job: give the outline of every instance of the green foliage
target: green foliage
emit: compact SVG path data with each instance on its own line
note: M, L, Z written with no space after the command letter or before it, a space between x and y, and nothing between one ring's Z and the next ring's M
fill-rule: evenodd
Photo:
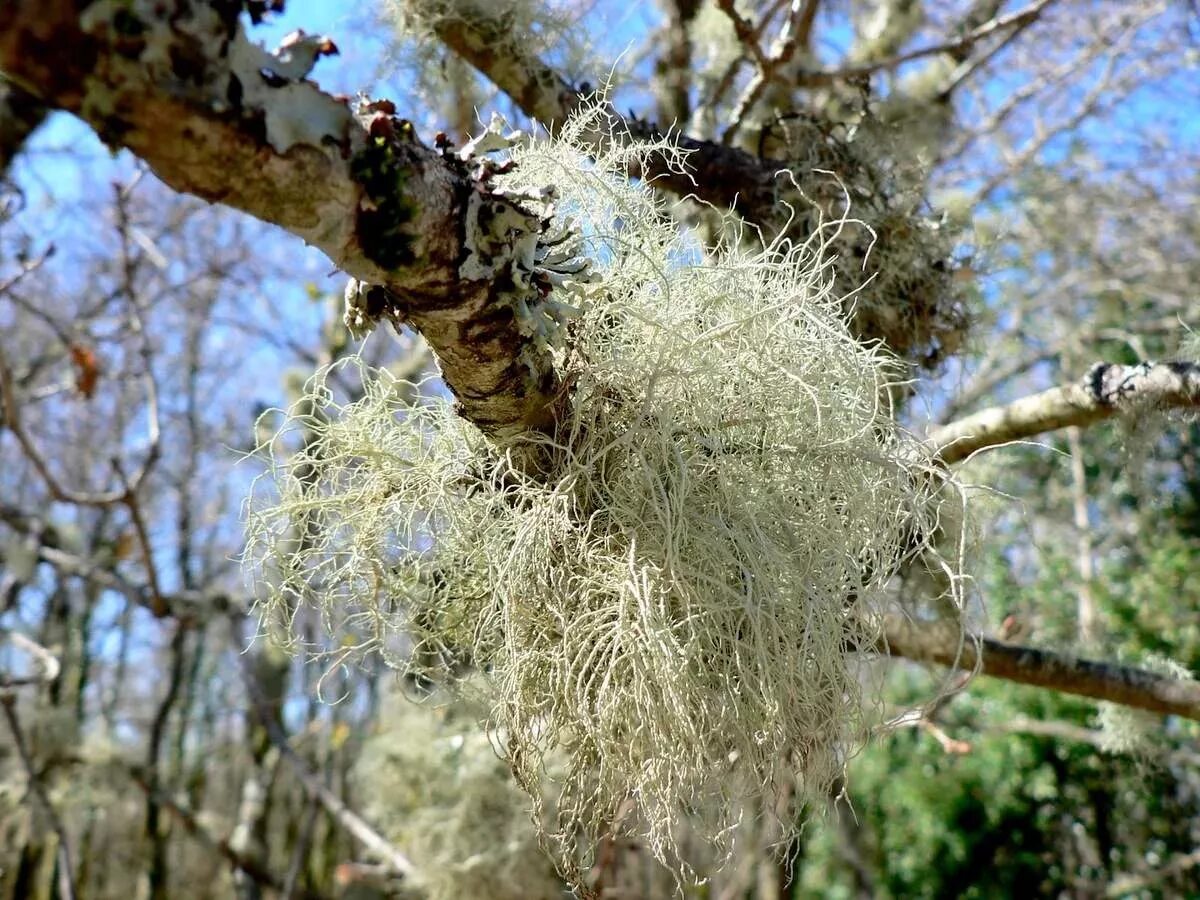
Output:
M937 723L950 737L970 744L966 754L950 753L920 728L900 730L872 744L851 763L848 778L855 822L852 831L876 897L936 897L1091 896L1129 872L1153 872L1174 856L1190 853L1196 841L1191 824L1200 810L1200 781L1195 774L1195 723L1146 715L979 677L941 711ZM1092 588L1107 623L1107 645L1101 656L1172 673L1200 664L1200 608L1193 584L1200 567L1200 548L1195 539L1163 525L1161 511L1156 531L1143 530L1135 544L1103 560ZM997 539L975 572L996 620L1011 613L1025 626L1020 641L1057 647L1074 641L1077 578L1073 543L1022 546L1019 537L1007 546ZM826 825L808 835L798 897L853 897L855 892L843 859L845 837ZM1200 874L1187 868L1155 877L1144 896L1195 896L1200 890ZM890 700L903 706L922 693L925 676L906 666L890 684ZM1107 451L1092 456L1100 466L1122 457L1111 437ZM1058 476L1031 466L1025 470L1053 483ZM1020 554L1036 551L1036 559L1026 566Z

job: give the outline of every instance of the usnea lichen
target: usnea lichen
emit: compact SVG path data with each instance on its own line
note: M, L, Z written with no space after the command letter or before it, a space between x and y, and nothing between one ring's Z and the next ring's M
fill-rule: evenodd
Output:
M732 833L739 813L798 777L797 804L824 798L873 722L864 666L879 644L878 601L884 581L936 531L938 478L880 404L893 371L885 356L850 335L824 253L839 224L819 229L804 246L778 242L753 253L741 241L708 252L675 227L648 186L618 176L640 153L673 151L615 140L589 161L577 137L608 125L595 107L567 125L557 141L513 148L505 185L518 193L551 184L599 278L552 353L569 396L557 430L496 445L455 413L430 385L413 386L351 360L317 373L268 453L269 470L249 510L248 553L266 627L287 632L298 613L316 608L338 636L339 659L377 653L412 677L451 685L464 671L484 674L493 729L514 775L537 801L568 872L611 827L636 831L656 857L679 866L674 829L681 820L718 845ZM549 802L544 789L545 759L564 759ZM535 472L515 463L531 446L543 463Z
M1152 758L1157 738L1162 732L1162 717L1156 714L1134 709L1114 703L1100 701L1097 705L1097 718L1099 745L1104 752L1111 754L1130 754ZM1187 667L1176 661L1160 654L1150 654L1139 663L1141 668L1155 674L1180 681L1195 681L1195 676Z
M851 122L842 125L823 116L795 115L779 121L771 130L781 142L780 151L796 174L797 186L812 205L800 209L791 224L791 234L808 235L821 228L822 219L854 215L830 246L839 294L850 299L846 310L853 333L863 341L881 340L894 354L931 370L963 349L971 322L960 262L955 260L956 233L947 219L925 204L921 162L901 163L915 154L914 147L896 143L903 130L867 111L848 112Z
M410 882L424 900L459 900L468 896L491 900L556 900L564 896L564 887L542 849L521 792L478 721L487 711L480 703L443 697L420 705L395 694L385 701L380 730L365 741L361 768L368 816L394 842L420 863Z

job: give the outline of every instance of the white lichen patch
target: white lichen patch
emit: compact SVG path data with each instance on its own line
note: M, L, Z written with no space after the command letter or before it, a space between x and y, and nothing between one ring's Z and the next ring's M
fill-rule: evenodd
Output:
M779 242L753 252L737 241L709 253L673 224L648 186L613 175L646 154L673 150L615 141L590 161L574 138L606 126L603 111L592 108L566 126L559 141L513 147L511 171L493 175L497 187L521 196L553 184L558 212L575 222L572 257L587 257L600 279L583 297L568 295L578 314L566 323L552 360L566 392L558 431L519 439L501 450L442 401L428 385L408 386L353 359L317 373L278 438L264 448L270 468L249 508L248 556L267 629L291 634L294 617L316 608L336 635L339 660L376 652L411 676L450 684L464 670L482 673L505 760L539 805L568 872L619 819L657 857L685 871L677 852L678 824L686 815L701 836L725 847L741 813L798 778L797 802L823 809L829 788L867 736L876 700L862 669L879 644L878 608L885 580L938 530L936 485L917 443L900 432L880 402L893 371L884 355L852 338L831 287L821 230L802 247ZM514 464L523 443L536 445L544 465L534 474ZM544 762L552 757L565 764L547 793ZM351 397L333 387L354 383Z
M299 143L321 148L330 143L339 144L344 140L350 120L347 106L304 81L317 57L312 48L319 48L324 38L312 38L302 46L310 49L306 53L293 44L270 54L262 47L249 41L240 28L229 48L230 73L242 83L242 107L262 111L265 119L267 141L281 155Z
M351 119L347 107L304 80L319 57L336 51L328 38L293 34L273 53L248 40L239 22L231 39L220 11L210 4L198 3L178 9L148 0L100 0L88 6L81 17L82 30L123 40L139 49L136 55L125 55L131 79L167 84L199 77L213 81L209 93L218 99L212 104L216 113L231 111L246 115L260 115L264 118L266 141L281 155L300 143L320 148L344 142ZM85 107L94 110L115 109L113 87L91 79ZM181 59L187 60L187 72L176 71ZM189 54L174 52L185 44Z

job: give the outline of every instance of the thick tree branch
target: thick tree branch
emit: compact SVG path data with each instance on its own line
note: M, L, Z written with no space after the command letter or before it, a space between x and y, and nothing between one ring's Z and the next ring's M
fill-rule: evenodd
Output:
M328 40L295 36L272 55L248 40L241 29L239 0L196 3L189 0L14 0L0 5L0 72L45 103L79 114L111 145L132 149L171 187L229 205L282 227L324 251L339 267L363 282L387 287L387 307L373 312L409 322L423 334L438 355L444 377L468 418L496 435L551 426L558 385L545 355L537 352L514 312L512 293L518 254L510 234L514 222L535 231L541 224L536 215L489 186L487 168L444 148L423 147L388 103L365 104L354 112L346 100L329 96L305 78L318 56L336 50Z
M970 670L977 668L982 675L1158 713L1200 720L1200 682L1176 679L1136 668L1078 658L1062 653L1011 644L986 638L962 641L958 627L952 623L918 622L898 616L888 616L885 626L886 651L892 656Z
M963 460L976 451L1071 426L1084 427L1122 413L1154 408L1200 409L1200 364L1179 361L1126 366L1110 364L1096 364L1080 382L1051 389L1006 405L988 408L935 430L928 439L942 461L948 464Z

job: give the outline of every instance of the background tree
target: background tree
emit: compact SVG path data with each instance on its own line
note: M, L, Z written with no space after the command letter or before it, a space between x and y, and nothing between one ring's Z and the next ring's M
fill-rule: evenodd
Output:
M481 191L501 211L512 207L432 136L440 129L459 147L489 108L553 132L610 73L610 100L631 140L671 131L690 153L686 178L654 155L622 174L650 181L708 241L729 237L727 207L752 227L740 240L804 239L845 210L860 220L835 239L837 288L861 340L882 342L913 365L911 385L894 396L901 420L987 493L976 509L970 628L986 641L959 661L1005 679L974 678L930 708L912 708L945 673L905 662L885 663L890 724L850 766L845 794L798 840L778 849L773 817L749 808L730 863L711 876L710 896L1184 895L1198 889L1193 731L1200 695L1174 668L1194 669L1200 558L1195 424L1172 410L1197 406L1199 378L1187 345L1195 321L1195 13L1186 2L667 1L629 11L612 5L403 1L335 24L342 57L318 70L331 91L367 88L393 100L358 110L316 87L309 63L334 47L305 39L274 56L250 49L294 27L329 28L325 6L275 3L16 3L0 7L0 162L7 169L0 232L3 602L0 884L9 896L368 895L403 890L440 896L497 895L554 884L512 806L522 799L481 750L472 710L401 707L378 659L359 669L283 654L259 639L238 570L240 502L256 469L235 464L262 409L290 404L313 369L353 350L328 260L299 246L298 235L363 284L363 311L402 320L425 337L465 415L497 437L546 427L560 385L513 320L495 316L503 276L460 277L468 195ZM673 882L627 835L597 847L589 884L614 896L668 896ZM918 621L889 620L891 655L945 663L956 658L920 601ZM409 331L401 347L374 338L365 352L402 376L433 365ZM299 614L296 628L313 651L338 649L315 615ZM711 848L684 835L685 857L703 875L716 864ZM461 834L470 820L498 822L493 847ZM911 571L895 589L910 606L930 585ZM178 194L222 202L289 231ZM532 358L537 390L519 391Z

